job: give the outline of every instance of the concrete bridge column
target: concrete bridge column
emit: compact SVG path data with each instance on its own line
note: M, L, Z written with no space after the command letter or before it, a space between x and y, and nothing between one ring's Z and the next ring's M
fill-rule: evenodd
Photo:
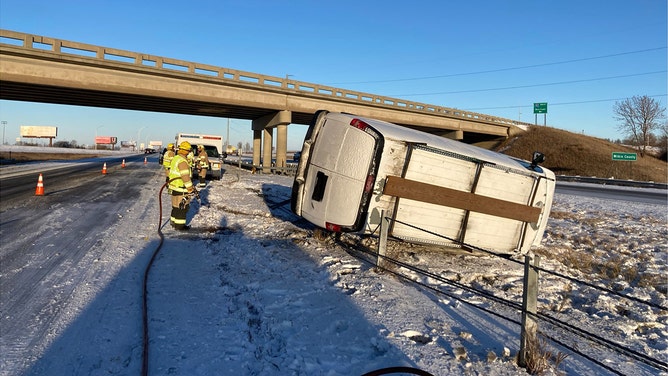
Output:
M260 164L261 159L260 159L262 147L262 134L263 130L253 130L253 160L252 162L253 166L259 166Z
M275 128L277 129L276 142L276 167L286 167L287 141L287 132L288 124L280 124Z
M270 170L272 159L273 133L273 128L266 127L263 131L263 140L262 161L263 169L261 170L265 173L272 171Z
M292 122L292 115L290 111L280 111L252 121L252 128L255 133L261 131L264 138L262 143L263 151L255 144L261 142L255 138L258 134L254 133L254 141L253 160L255 165L262 154L262 159L263 171L267 172L272 160L273 132L273 128L277 127L276 154L276 166L282 167L286 167L287 141L287 126Z
M463 140L464 136L464 134L463 130L455 130L453 131L447 132L442 135L444 137L455 140L459 140L459 141Z

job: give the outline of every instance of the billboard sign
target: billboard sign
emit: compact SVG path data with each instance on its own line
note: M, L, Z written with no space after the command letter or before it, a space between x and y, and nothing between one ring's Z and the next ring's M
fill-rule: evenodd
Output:
M106 136L99 136L95 137L95 144L115 144L117 143L117 139L116 137Z
M53 138L57 137L57 127L53 126L20 126L20 136L28 138Z

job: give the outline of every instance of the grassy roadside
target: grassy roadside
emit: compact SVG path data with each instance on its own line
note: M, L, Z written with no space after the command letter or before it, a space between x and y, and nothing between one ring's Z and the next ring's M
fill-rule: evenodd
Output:
M530 160L533 151L540 151L546 155L546 160L541 165L550 169L558 175L581 176L605 178L626 179L641 181L650 181L664 183L668 182L668 164L651 155L641 158L639 152L637 161L612 161L612 152L638 152L635 149L612 143L606 140L549 127L533 126L526 132L520 132L500 145L497 150L505 154L524 159Z

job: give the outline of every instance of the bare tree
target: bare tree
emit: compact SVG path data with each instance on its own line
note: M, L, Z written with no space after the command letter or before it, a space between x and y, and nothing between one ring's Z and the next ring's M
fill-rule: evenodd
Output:
M665 109L660 106L659 102L647 96L634 96L634 97L615 103L613 110L614 111L616 120L621 122L618 126L618 130L622 131L632 139L636 144L639 150L641 157L644 157L646 149L650 142L654 130L660 127L659 120L665 117Z
M660 159L664 161L668 161L668 121L664 121L662 126L661 127L659 141L661 149L661 152L659 158Z

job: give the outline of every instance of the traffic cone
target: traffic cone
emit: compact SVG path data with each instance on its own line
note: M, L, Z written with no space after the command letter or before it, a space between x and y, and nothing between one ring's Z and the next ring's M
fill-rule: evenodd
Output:
M126 167L125 162L125 161L123 158L121 167L124 168Z
M43 180L42 174L40 173L37 184L35 194L36 195L40 196L44 195L44 191Z
M145 156L144 163L145 164L147 164L147 159Z
M102 173L103 174L107 174L107 170L106 161L103 166Z

